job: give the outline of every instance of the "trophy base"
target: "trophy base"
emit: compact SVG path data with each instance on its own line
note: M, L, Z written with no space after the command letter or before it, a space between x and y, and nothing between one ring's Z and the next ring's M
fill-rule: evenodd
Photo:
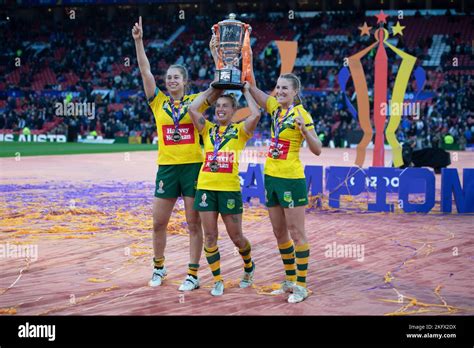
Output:
M238 69L232 68L225 68L217 71L218 77L217 81L211 84L212 87L218 89L226 89L235 90L242 89L244 85L241 81L241 73Z
M239 83L225 82L217 81L213 83L211 83L211 86L216 89L237 90L243 89L244 83Z

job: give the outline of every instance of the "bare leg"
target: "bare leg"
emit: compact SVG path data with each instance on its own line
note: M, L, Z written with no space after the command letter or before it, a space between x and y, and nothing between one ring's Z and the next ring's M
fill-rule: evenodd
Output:
M268 208L270 219L272 224L273 232L277 240L278 247L282 260L284 266L286 282L283 284L281 289L276 291L276 293L287 292L291 292L292 290L290 284L294 283L296 279L296 270L294 246L287 227L287 220L285 214L285 210L280 205Z
M203 232L201 224L201 220L199 216L199 212L193 209L194 199L193 197L184 197L186 220L188 225L190 237L190 264L199 264L200 259L203 246Z
M177 198L159 198L155 197L153 203L153 243L154 255L157 259L163 257L166 244L166 232L167 226L169 222L171 214Z
M284 209L280 205L268 208L269 215L272 226L273 232L277 240L278 245L286 243L290 240L290 235L288 231L287 226Z
M201 219L204 232L204 245L208 248L213 247L217 245L218 231L217 222L218 212L212 211L200 211L199 214Z
M222 217L224 222L226 226L227 232L236 247L237 246L239 249L239 253L242 258L244 269L244 275L240 283L240 288L246 288L250 286L253 282L253 278L255 269L255 265L252 259L251 254L251 247L250 243L246 237L244 237L242 230L242 214L223 214Z
M292 208L285 208L284 213L286 217L286 225L290 235L296 245L302 245L307 243L307 240L305 232L305 206L300 206Z
M204 212L200 212L200 216L203 224L204 234L204 241L206 256L206 258L214 278L215 284L214 288L211 290L211 294L215 296L219 296L223 294L223 289L222 276L220 270L220 255L217 244L218 233L217 220L218 216L218 212L212 211L208 211Z
M227 232L234 245L241 249L246 248L248 241L243 235L242 230L242 214L221 214L222 218L226 227Z

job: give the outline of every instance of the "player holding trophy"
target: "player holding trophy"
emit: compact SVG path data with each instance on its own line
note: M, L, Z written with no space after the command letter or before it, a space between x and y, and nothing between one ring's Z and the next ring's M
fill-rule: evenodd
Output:
M224 284L220 269L220 255L217 243L218 233L217 219L220 213L225 225L228 235L238 249L244 264L244 273L240 283L240 288L247 288L253 283L255 264L251 257L251 244L242 232L242 220L243 204L239 176L239 155L245 147L247 141L251 138L260 118L260 111L249 91L250 84L245 80L250 77L249 67L243 72L238 68L245 67L245 62L241 66L239 56L244 51L248 54L250 47L249 33L251 29L248 25L236 20L234 15L230 15L230 19L218 23L213 29L214 34L211 42L215 44L218 57L216 80L212 85L216 89L242 89L252 114L245 121L233 124L232 119L238 108L237 101L233 94L223 94L217 99L215 111L215 123L206 120L200 111L204 103L214 91L209 90L196 98L192 103L189 109L190 116L196 128L203 137L205 156L205 161L202 165L198 180L194 208L199 211L202 219L205 239L204 246L206 257L211 269L215 283L210 293L214 296L221 296L224 291ZM249 60L247 56L247 65Z
M250 91L257 103L269 113L272 119L271 128L272 139L265 164L264 174L266 202L271 222L283 263L286 277L279 290L272 292L276 294L289 292L288 303L298 303L307 298L309 294L306 281L310 250L305 231L305 207L308 203L308 192L303 168L299 155L302 143L305 139L312 154L319 156L322 149L322 144L315 132L312 118L301 103L300 92L302 87L299 78L293 74L284 74L278 78L276 88L276 97L269 95L257 88L251 69L252 83Z
M193 209L196 183L203 159L202 151L199 142L199 133L191 121L188 111L189 105L199 94L185 94L188 75L186 68L180 65L173 65L168 68L165 79L167 95L157 87L151 68L144 49L143 41L142 16L134 26L131 32L135 42L137 58L143 82L145 94L156 121L158 137L158 169L156 180L155 198L153 204L153 229L154 269L149 285L153 287L160 286L167 273L164 254L166 243L166 232L172 211L178 197L182 196L184 201L186 220L188 226L190 238L190 258L187 275L178 290L189 291L199 288L198 270L203 241L201 223L198 212ZM201 112L217 99L218 92L205 94L209 98L201 104ZM211 51L215 62L217 62L217 56L215 51Z

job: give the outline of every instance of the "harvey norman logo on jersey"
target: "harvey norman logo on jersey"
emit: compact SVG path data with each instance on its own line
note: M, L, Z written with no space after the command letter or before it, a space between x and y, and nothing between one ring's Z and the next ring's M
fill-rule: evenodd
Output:
M67 139L65 135L60 134L56 135L34 134L28 135L4 134L0 134L0 142L56 142L65 143Z

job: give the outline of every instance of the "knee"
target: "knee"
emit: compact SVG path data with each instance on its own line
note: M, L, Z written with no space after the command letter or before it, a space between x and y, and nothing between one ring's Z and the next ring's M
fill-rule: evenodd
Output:
M295 245L301 245L307 243L307 240L304 231L301 230L297 228L290 230L290 234L292 239L293 239Z
M205 245L209 247L214 246L217 244L217 233L211 232L206 232L208 233L204 233Z
M304 230L302 227L297 224L291 223L289 223L287 227L290 233L291 237L296 245L299 245L304 244L307 242Z
M245 241L242 233L238 234L230 235L229 236L234 244L234 245L238 246L244 244L244 240Z
M188 218L186 221L188 226L189 232L191 235L198 234L202 233L201 225L201 221L199 217L198 216L196 217Z
M273 232L278 241L279 240L286 237L287 235L287 231L286 227L278 226L272 226Z
M307 243L307 240L304 235L298 234L294 234L292 238L293 240L295 245L302 245Z
M159 234L165 232L166 232L167 224L167 222L158 220L154 220L153 225L153 231L155 234Z

